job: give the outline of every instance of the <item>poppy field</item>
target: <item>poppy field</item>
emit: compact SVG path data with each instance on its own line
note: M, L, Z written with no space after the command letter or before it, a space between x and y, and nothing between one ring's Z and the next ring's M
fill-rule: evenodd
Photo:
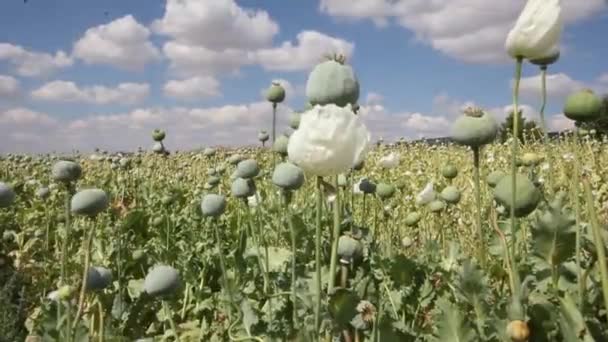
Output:
M107 152L35 155L0 155L0 341L260 341L387 342L426 341L459 342L488 341L608 341L608 225L608 138L595 130L573 129L550 139L544 125L547 69L559 60L560 9L558 0L530 0L506 40L506 49L516 65L512 110L517 113L522 63L537 65L542 78L541 137L521 140L516 136L499 143L497 120L484 108L468 107L454 120L446 143L373 141L359 108L359 80L344 56L330 55L311 70L306 87L307 108L290 116L289 127L277 127L276 111L285 98L285 89L272 82L266 94L272 129L251 137L252 147L231 148L207 147L194 151L173 151L164 142L168 133L160 127L151 132L150 149L129 153ZM608 116L608 105L590 89L572 92L562 103L564 116L577 123L591 123ZM520 132L516 114L512 132Z

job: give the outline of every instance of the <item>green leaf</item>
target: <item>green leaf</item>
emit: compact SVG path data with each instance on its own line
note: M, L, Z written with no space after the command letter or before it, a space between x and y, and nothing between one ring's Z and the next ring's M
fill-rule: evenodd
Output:
M549 205L547 209L537 215L536 220L532 226L532 231L533 243L535 254L551 265L557 266L573 256L575 251L576 233L574 227L575 221L571 216L564 212L560 197Z
M583 317L570 295L566 294L565 298L560 298L560 311L561 315L559 323L561 328L561 331L565 342L576 342L580 341L589 342L594 342L595 340L590 334Z
M437 301L438 310L439 308L441 315L438 324L438 335L436 338L437 341L446 342L461 342L476 341L480 340L476 336L474 331L467 323L464 318L460 309L446 299L442 298Z

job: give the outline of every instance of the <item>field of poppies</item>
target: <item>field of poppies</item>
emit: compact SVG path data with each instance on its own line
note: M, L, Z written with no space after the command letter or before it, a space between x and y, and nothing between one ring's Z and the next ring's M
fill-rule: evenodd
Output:
M98 151L92 154L58 155L3 155L0 164L0 341L337 341L352 342L455 341L608 341L608 272L606 242L608 238L608 139L597 132L577 129L550 140L547 135L524 144L517 138L497 143L498 123L484 108L466 108L450 128L451 143L432 145L414 142L375 143L358 112L359 80L343 56L334 55L319 63L309 74L306 90L309 106L301 113L292 113L287 134L276 135L276 110L285 97L285 89L273 82L267 92L273 131L258 133L259 147L229 149L208 147L198 151L170 152L163 142L168 133L159 128L151 132L152 149L126 154ZM559 59L560 9L558 0L530 0L507 38L505 47L515 61L514 113L518 111L518 89L523 61L539 66L543 92L540 122L544 130L546 70ZM608 107L592 90L573 92L563 103L564 115L575 122L591 123L608 115ZM519 132L517 115L512 132Z

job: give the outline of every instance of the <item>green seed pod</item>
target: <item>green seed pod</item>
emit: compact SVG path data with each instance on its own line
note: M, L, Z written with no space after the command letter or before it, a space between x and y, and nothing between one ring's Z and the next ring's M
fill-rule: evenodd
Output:
M178 271L171 266L163 265L159 265L152 268L146 276L144 282L144 291L152 296L159 296L163 297L174 293L180 285L180 279Z
M446 165L441 169L441 171L442 175L447 179L454 179L458 174L458 170L454 165L450 164Z
M379 183L376 188L376 193L381 199L385 200L390 198L394 195L396 190L394 186L386 183Z
M165 132L162 130L158 129L154 129L152 133L152 137L154 141L159 142L163 141L165 138Z
M345 264L350 264L354 259L358 258L362 255L363 251L363 247L359 241L351 237L346 235L342 235L339 239L338 246L338 250L337 252L341 262Z
M244 158L242 155L238 154L232 154L228 159L228 163L232 165L236 165L244 159Z
M452 140L459 144L477 148L490 143L495 139L498 130L498 126L493 116L479 108L470 108L465 109L464 114L455 121L452 127Z
M299 127L301 118L301 114L297 112L293 112L290 116L289 121L289 125L292 129L297 130Z
M431 212L438 213L444 210L446 206L444 201L439 200L434 200L428 204L428 207Z
M333 56L332 58L315 66L309 75L306 86L306 95L309 101L313 105L318 105L335 104L338 106L343 107L349 104L356 104L359 97L360 88L358 80L352 68L345 64L345 58L342 56Z
M86 189L80 191L73 196L71 200L71 212L78 215L83 215L93 217L105 210L109 205L109 199L105 191L98 189Z
M236 172L237 177L245 179L250 179L255 177L259 174L260 170L257 161L253 159L241 160L237 165Z
M204 196L201 202L201 210L203 215L207 217L219 217L225 211L226 205L226 200L224 196L215 194L209 194Z
M282 134L277 137L274 144L273 145L273 151L283 156L287 156L288 153L287 150L289 142L289 138L286 135Z
M287 190L296 190L300 188L304 182L304 174L301 168L293 164L288 162L284 162L276 166L272 176L272 181L275 185Z
M497 170L494 170L496 171L492 171L486 178L486 181L490 187L495 187L498 183L505 175L505 173L501 171Z
M232 183L231 188L231 192L232 196L239 198L246 198L251 196L255 194L255 188L251 180L240 178L236 178Z
M55 181L68 183L73 182L77 180L81 177L82 171L81 167L77 163L70 161L59 161L55 163L52 169L52 177Z
M589 89L584 89L568 96L563 110L566 117L572 120L582 122L589 122L598 119L602 112L602 99Z
M410 237L406 236L405 238L404 236L401 242L402 243L402 247L407 248L411 247L412 246L414 242Z
M14 201L16 196L14 191L10 185L6 184L7 183L0 182L0 208L4 208L8 207L13 204Z
M214 148L208 147L204 149L203 154L204 156L209 157L210 157L216 154L216 150Z
M515 208L515 217L524 217L534 211L541 199L541 193L525 175L516 174L516 197L514 206ZM509 210L510 210L512 201L512 175L507 175L499 181L494 190L494 199L500 204Z
M416 226L420 220L421 219L421 215L417 212L411 212L406 216L405 221L404 221L407 226Z
M219 177L215 176L211 176L207 181L208 184L214 186L219 184L221 180Z
M577 131L578 135L582 137L587 136L589 133L590 132L586 129L582 128L578 128Z
M69 285L65 285L61 287L57 290L57 292L58 298L62 300L66 300L70 299L74 292L75 292L75 288Z
M258 140L263 143L264 143L269 140L269 133L263 130L258 133Z
M522 155L521 160L522 165L529 166L533 166L537 165L543 161L543 157L535 153L527 152Z
M440 195L442 199L448 203L452 204L456 204L460 201L461 195L461 193L459 189L454 186L447 186L447 187L443 189Z
M266 93L266 100L274 104L280 103L284 101L286 95L285 90L280 84L281 83L273 81Z
M171 195L165 195L161 198L161 202L163 206L167 206L173 203L174 201L174 197Z
M87 273L87 277L86 290L89 291L103 290L111 284L112 280L112 271L104 267L90 267Z
M553 64L558 61L560 56L560 52L559 49L554 49L546 56L545 56L534 59L529 60L531 64L533 64L541 67L545 67L549 65Z
M50 189L47 187L41 187L37 189L35 195L39 198L44 200L50 196Z

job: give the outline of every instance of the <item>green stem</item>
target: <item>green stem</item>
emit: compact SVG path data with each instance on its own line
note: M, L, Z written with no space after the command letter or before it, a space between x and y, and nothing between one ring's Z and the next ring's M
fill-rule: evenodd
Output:
M77 307L77 312L72 326L73 334L73 338L75 339L78 324L81 317L85 302L86 294L87 282L88 274L90 263L91 247L94 236L95 230L95 224L93 223L90 228L88 234L86 241L85 241L83 250L84 256L84 263L82 280L80 292L79 299Z
M605 308L605 310L608 310L608 268L606 260L605 245L601 232L600 224L599 224L595 210L591 188L589 181L585 179L583 182L584 184L584 190L586 198L588 212L590 219L593 232L594 243L597 251L601 278L602 290Z
M274 103L273 101L272 106L273 110L272 125L272 141L274 145L274 143L276 139L276 119L277 103Z
M546 123L544 114L547 101L546 79L547 69L547 65L540 66L541 72L541 105L539 113L540 117L542 132L543 130L543 143L547 160L549 167L547 179L547 184L549 184L549 191L552 191L551 186L552 185L551 178L552 167L551 152L551 147L549 146L549 142L548 129Z
M162 303L166 316L167 315L172 331L176 341L179 342L180 340L176 326L174 320L172 316L173 313L168 304L164 299Z
M581 236L582 232L581 219L581 206L579 194L580 191L579 186L580 174L578 152L578 137L574 134L572 137L572 146L574 157L574 180L572 183L572 195L574 199L575 207L576 236L575 247L575 261L577 265L577 274L579 289L578 288L579 300L579 305L581 309L584 304L584 299L585 291L583 282L580 280L582 276L581 251Z
M332 292L335 284L335 278L338 259L338 254L337 254L340 235L340 193L338 185L338 179L335 175L334 185L336 189L335 199L333 207L333 227L331 256L330 267L329 279L328 294Z
M321 220L323 200L323 195L321 186L322 178L317 176L316 181L317 200L316 203L316 217L315 240L315 267L317 287L316 289L315 316L315 338L319 338L320 321L321 311L321 294L322 290L321 269Z
M480 175L480 147L473 147L474 171L474 179L475 195L477 216L476 218L477 232L479 241L478 252L478 256L482 269L485 265L486 258L485 251L485 241L482 226L482 207L481 198Z
M517 167L516 165L519 141L518 133L519 129L519 121L518 94L522 70L523 58L518 56L516 61L515 82L513 92L513 113L512 156L511 160L512 194L510 209L511 239L511 249L514 261L515 263L516 247L516 220L515 213L516 193L517 189L516 184L516 179ZM514 265L515 269L516 265Z
M290 231L292 255L291 276L291 286L292 298L293 316L294 327L298 327L297 320L297 306L296 283L297 279L296 272L296 265L297 259L296 255L297 251L296 240L296 233L291 212L289 206L290 198L291 194L286 191L288 190L283 190L284 200L284 204L287 217L288 224Z
M229 321L232 321L232 306L234 303L230 286L229 286L226 269L226 265L223 253L221 246L221 241L220 234L217 222L214 219L212 223L214 227L215 236L218 245L219 253L220 265L222 272L222 278L224 283L224 287L228 293L229 300L230 302L226 309L228 315Z

